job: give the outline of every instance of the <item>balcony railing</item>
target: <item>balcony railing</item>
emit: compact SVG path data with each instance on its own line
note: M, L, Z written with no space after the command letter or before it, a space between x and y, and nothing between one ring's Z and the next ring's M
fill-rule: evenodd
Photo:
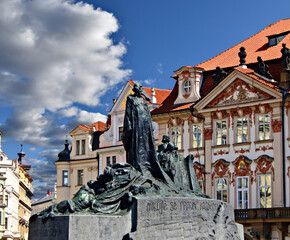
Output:
M235 212L235 220L239 222L239 221L248 220L260 220L258 219L264 220L269 219L267 220L282 219L288 219L289 222L290 220L290 207L280 207L278 208L266 208L246 209L236 209Z

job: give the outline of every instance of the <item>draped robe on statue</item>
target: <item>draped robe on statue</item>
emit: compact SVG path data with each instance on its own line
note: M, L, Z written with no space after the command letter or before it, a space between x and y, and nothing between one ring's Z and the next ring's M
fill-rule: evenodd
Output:
M127 162L144 175L151 176L160 180L167 183L173 183L166 174L161 168L157 160L156 154L154 137L151 116L146 100L141 96L133 95L129 95L127 98L126 109L124 121L124 130L123 141L124 147L126 151Z

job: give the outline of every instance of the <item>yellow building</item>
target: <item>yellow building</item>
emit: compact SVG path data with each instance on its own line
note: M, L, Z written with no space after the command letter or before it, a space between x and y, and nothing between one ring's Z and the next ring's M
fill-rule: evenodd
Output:
M31 215L32 208L31 207L31 197L33 196L32 189L32 183L33 179L31 177L28 172L31 167L30 165L26 165L22 164L25 153L23 153L21 148L21 153L18 153L19 157L18 161L19 167L19 177L20 175L19 184L19 204L18 208L19 222L19 228L20 236L21 236L20 240L28 240L29 223L29 219Z

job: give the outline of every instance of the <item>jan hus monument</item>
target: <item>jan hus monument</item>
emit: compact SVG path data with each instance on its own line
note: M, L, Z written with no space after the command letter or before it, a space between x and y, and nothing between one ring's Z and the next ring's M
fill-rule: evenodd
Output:
M135 84L133 90L134 94L127 96L126 110L124 120L124 131L123 142L127 157L127 163L118 163L105 168L104 173L98 176L96 181L91 180L77 192L73 198L53 205L39 213L32 216L30 220L29 240L74 240L78 239L95 240L111 240L194 239L204 240L211 239L243 239L242 227L235 223L233 207L229 204L221 201L211 199L201 192L193 167L193 156L189 155L185 159L179 154L175 145L169 141L169 137L164 135L160 146L156 149L150 112L141 85Z

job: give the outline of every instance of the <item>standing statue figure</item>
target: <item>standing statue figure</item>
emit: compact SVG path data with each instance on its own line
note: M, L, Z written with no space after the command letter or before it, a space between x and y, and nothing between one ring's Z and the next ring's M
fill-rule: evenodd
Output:
M282 58L283 67L281 68L286 69L290 69L290 50L287 48L285 43L283 43L282 46L283 48L281 50L282 55L281 60Z
M269 79L273 79L272 75L269 72L269 66L264 62L260 56L257 57L258 64L256 72L261 75L268 78Z
M141 95L144 95L142 87L140 84L136 83L133 88L134 94L127 97L126 108L124 120L124 129L123 142L126 153L127 162L144 175L149 177L151 176L162 181L166 183L170 183L171 182L169 178L162 169L157 161L156 150L150 111L146 99Z

